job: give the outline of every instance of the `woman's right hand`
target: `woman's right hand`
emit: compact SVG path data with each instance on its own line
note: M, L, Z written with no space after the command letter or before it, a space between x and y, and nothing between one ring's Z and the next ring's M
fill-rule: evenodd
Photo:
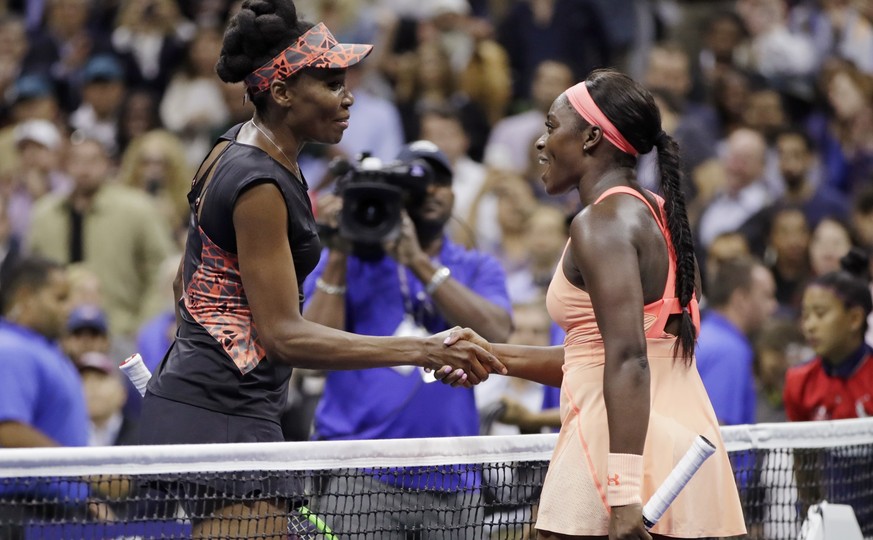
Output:
M470 384L475 385L487 379L490 373L506 374L507 370L497 357L492 354L490 344L480 336L468 328L456 327L430 337L427 341L431 345L426 352L426 358L422 367L434 371L435 378L453 386Z

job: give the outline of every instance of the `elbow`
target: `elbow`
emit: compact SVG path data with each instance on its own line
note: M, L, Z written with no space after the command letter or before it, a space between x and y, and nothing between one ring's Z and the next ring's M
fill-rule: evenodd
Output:
M301 336L302 332L296 329L296 325L291 322L284 322L266 325L264 330L258 332L258 338L267 358L271 360L295 367L300 367L303 361L300 352L304 349L295 342L295 336Z

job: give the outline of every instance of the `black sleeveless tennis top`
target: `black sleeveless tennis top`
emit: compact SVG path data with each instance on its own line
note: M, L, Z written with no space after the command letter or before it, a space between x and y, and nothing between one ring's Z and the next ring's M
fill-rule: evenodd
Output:
M288 384L292 369L287 365L268 359L259 339L240 276L232 214L237 200L246 189L265 182L276 184L284 197L288 216L288 233L302 307L303 282L318 262L321 248L305 181L297 178L260 148L236 142L241 123L221 136L220 141L231 141L211 166L215 171L204 192L203 187L210 171L206 170L188 193L191 215L184 258L184 297L178 301L183 320L174 343L148 387L150 392L161 397L228 414L269 419L277 422L286 403ZM201 205L199 220L196 212Z

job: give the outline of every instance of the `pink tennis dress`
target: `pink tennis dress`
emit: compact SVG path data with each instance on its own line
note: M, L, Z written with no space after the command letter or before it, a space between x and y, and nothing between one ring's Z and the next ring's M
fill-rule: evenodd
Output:
M644 451L643 504L647 501L691 445L697 435L703 435L717 447L716 453L707 460L652 530L656 534L691 538L741 535L746 531L737 489L715 414L700 378L695 363L687 368L681 359L673 360L675 337L664 332L668 316L682 311L674 295L675 263L669 234L664 223L642 195L630 188L618 187L605 191L595 203L610 195L622 193L637 197L650 207L670 248L669 272L663 298L644 307L644 316L651 387L650 417ZM560 264L548 290L547 303L550 315L566 332L560 407L562 426L543 487L536 526L540 530L573 535L608 535L609 511L606 496L606 464L609 447L608 427L603 392L604 346L589 295L569 282ZM699 328L698 304L694 300L689 308ZM662 209L664 201L656 196Z

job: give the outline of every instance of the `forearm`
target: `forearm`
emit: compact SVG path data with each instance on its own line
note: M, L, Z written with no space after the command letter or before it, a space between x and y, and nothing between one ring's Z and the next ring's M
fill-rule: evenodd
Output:
M431 297L441 316L452 326L469 327L488 341L497 342L507 341L512 329L512 324L510 315L506 310L487 300L450 276L444 281L432 292ZM430 283L439 267L425 256L414 262L411 268L420 281L426 285Z
M563 346L543 347L503 344L492 344L492 351L506 366L508 370L508 375L555 387L561 387L563 375L564 351Z
M428 352L422 339L409 337L378 337L358 335L325 326L300 318L297 322L287 323L285 328L279 328L265 344L269 357L296 367L318 370L340 370L409 365L423 366Z
M314 290L311 298L304 309L303 314L306 319L335 329L345 329L346 317L345 293L330 293L317 286ZM347 286L347 256L333 249L328 256L328 261L320 278L327 287L340 289Z
M631 454L641 455L643 453L650 412L650 379L646 357L644 355L620 360L607 359L604 370L604 395L609 431L610 453Z
M50 447L60 446L58 442L51 438L32 426L19 422L13 421L0 422L0 447L11 448Z

